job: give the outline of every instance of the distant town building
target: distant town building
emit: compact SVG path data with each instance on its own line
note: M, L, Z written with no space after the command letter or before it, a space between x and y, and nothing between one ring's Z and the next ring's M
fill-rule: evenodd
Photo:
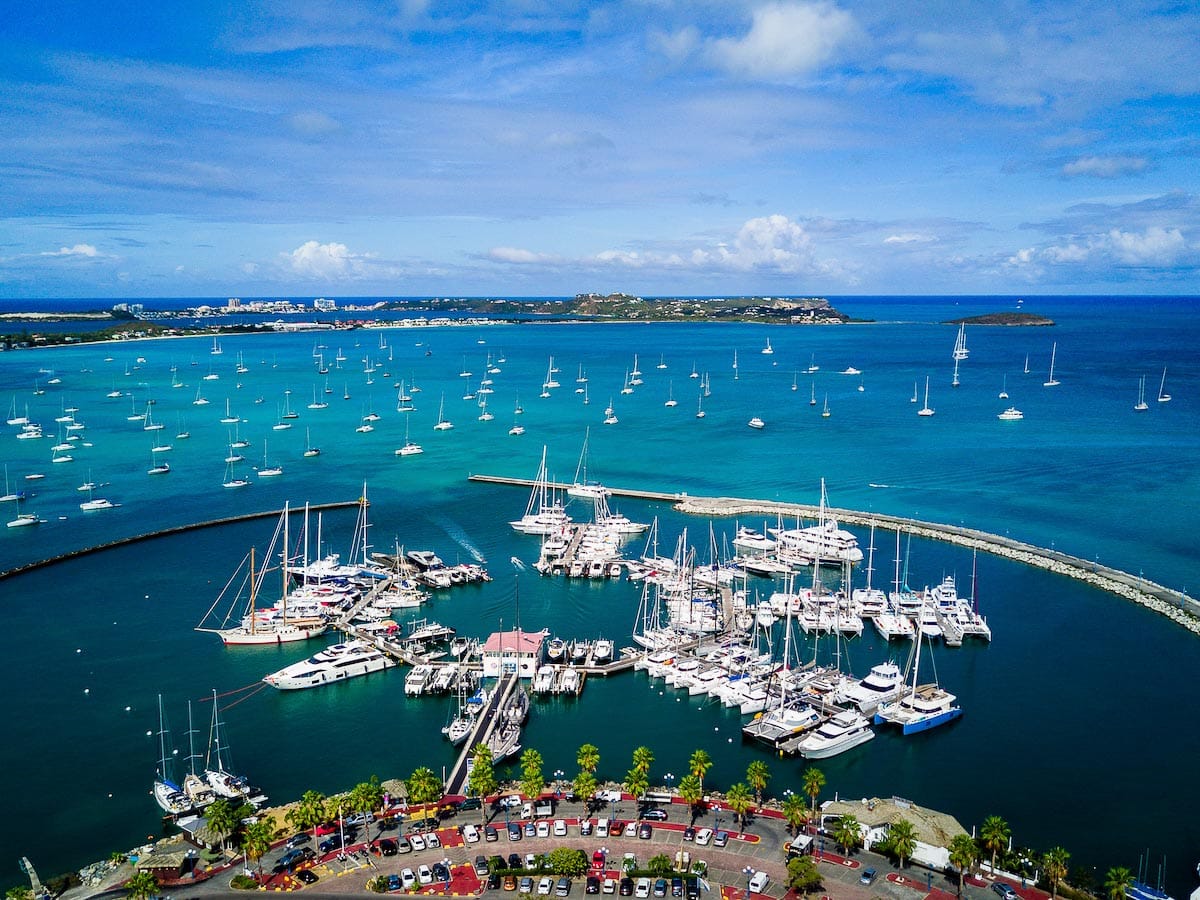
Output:
M313 306L316 310L325 312L334 311L337 307L336 301L325 298L318 298L314 300Z

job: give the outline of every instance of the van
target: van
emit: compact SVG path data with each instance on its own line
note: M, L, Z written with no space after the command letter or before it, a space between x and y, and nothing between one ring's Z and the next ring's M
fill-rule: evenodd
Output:
M609 820L606 818L601 818L597 820L595 828L595 836L600 837L609 837Z
M521 818L526 820L534 817L533 808L533 804L530 802L526 802L522 805L521 812Z
M754 893L762 893L769 882L769 875L764 871L761 870L754 873L750 878L748 886L750 891Z

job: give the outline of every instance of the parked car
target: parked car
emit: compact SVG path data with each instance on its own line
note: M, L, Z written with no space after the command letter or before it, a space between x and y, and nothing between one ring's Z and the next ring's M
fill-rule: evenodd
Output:
M709 844L712 839L713 835L712 829L708 828L702 828L695 833L694 842L700 846L705 846Z
M407 837L403 836L399 836L396 840L397 848L399 853L404 854L412 852L413 848L411 843Z
M497 808L502 808L506 807L513 808L518 808L522 806L523 802L518 794L513 794L498 798L495 804Z
M616 892L617 888L617 880L611 877L605 877L602 883L601 889L603 894L612 894Z
M465 811L470 810L477 810L481 809L482 805L480 798L476 797L468 797L461 802L458 806L459 810Z
M311 884L315 883L319 880L319 876L310 870L304 869L295 873L295 877L303 883L306 884Z
M653 896L659 898L666 897L668 887L667 882L664 878L659 878L654 881L653 890Z
M860 876L860 883L864 885L869 885L873 883L877 876L877 869L870 867L864 870Z
M412 868L406 867L400 871L400 879L403 889L407 890L416 886L417 881L415 872Z
M518 882L516 877L512 875L506 875L503 879L503 889L506 891L516 891Z
M501 876L497 873L494 872L489 874L486 883L486 889L491 890L498 890L501 886Z
M532 821L526 821L523 826L523 830L524 836L532 837L536 836L536 824Z
M475 856L474 861L474 870L477 875L482 876L488 874L489 870L488 860L486 856L481 854Z
M359 812L351 815L344 819L344 825L348 827L350 826L365 825L373 821L373 817L370 813Z
M618 892L620 896L632 896L634 892L635 887L633 879L628 877L624 877L620 879Z
M421 864L417 870L417 875L418 883L422 885L427 885L432 883L433 879L432 871L429 866L425 864Z
M553 887L553 880L547 876L541 878L537 886L537 894L541 896L547 896L551 894Z
M1019 900L1018 895L1014 889L1006 883L1002 882L997 882L992 885L992 890L999 895L1002 900Z
M314 830L314 831L317 836L325 836L336 833L340 830L337 824L332 822L318 824Z
M401 888L401 878L395 873L388 875L387 880L387 891L399 891Z
M519 884L519 892L525 894L532 894L534 890L534 882L532 876L526 876L521 877Z
M580 832L581 836L590 836L593 834L594 826L590 819L585 819L580 821Z
M600 893L601 883L600 878L594 875L590 875L586 877L585 886L585 894L596 894Z
M536 822L536 836L540 838L545 838L550 836L550 823L544 820Z
M637 837L640 839L647 840L652 837L653 827L649 822L644 822L637 826Z
M285 845L286 849L293 849L312 840L311 837L307 832L299 832L288 839Z
M570 893L572 881L569 877L563 876L557 880L555 888L555 896L560 897L568 897Z
M449 883L451 880L451 873L449 868L445 863L438 861L431 866L434 880L443 883Z
M520 823L508 823L507 832L508 840L513 842L522 840L522 831Z
M465 842L468 843L475 843L479 841L480 837L479 832L476 826L468 823L462 826L461 832Z
M699 882L697 877L690 876L685 879L685 892L686 900L699 900L700 894Z
M679 877L672 877L670 884L672 897L682 897L684 893L683 886L683 879Z
M769 875L764 871L756 871L750 878L748 883L749 889L752 893L762 893L769 882Z
M726 846L728 842L729 836L728 831L720 830L714 834L713 841L713 847L722 848Z
M642 820L659 821L666 821L668 818L668 811L658 808L651 808L645 810L641 815Z
M556 819L553 824L553 832L554 836L558 837L567 836L567 826L565 820L561 819Z
M379 855L387 857L398 855L398 841L389 838L380 840L376 846Z
M322 841L319 846L319 852L323 855L343 848L343 840L341 834L334 834Z
M498 831L493 825L485 825L484 832L485 841L490 842L498 841Z
M651 880L645 876L637 879L634 896L640 900L650 897L651 885Z
M440 839L437 833L432 831L424 836L424 838L427 849L439 849L441 845Z
M417 851L424 851L427 845L424 836L420 834L409 834L409 840L413 849Z
M694 841L697 831L695 827L689 825L684 828L682 835L682 839L685 841Z
M508 869L518 869L523 868L523 861L521 855L515 852L509 854L507 860Z

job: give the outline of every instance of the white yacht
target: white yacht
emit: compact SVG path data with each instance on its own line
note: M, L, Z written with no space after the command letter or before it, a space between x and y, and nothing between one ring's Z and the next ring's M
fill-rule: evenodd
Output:
M853 704L864 714L873 714L881 703L893 701L898 698L903 689L903 677L899 666L895 662L888 661L873 666L866 677L843 690L841 698Z
M562 530L572 522L565 512L562 502L554 498L547 480L546 467L546 447L544 446L540 464L531 496L525 512L521 519L509 523L514 530L527 534L548 535Z
M822 478L818 523L809 527L789 529L768 529L778 543L778 550L781 556L824 561L858 563L864 558L855 535L839 528L837 520L828 513L824 478Z
M860 713L853 711L844 711L836 714L817 729L800 740L797 746L798 754L807 759L825 759L839 754L870 740L875 736L867 719Z
M998 414L997 418L1002 421L1012 421L1024 419L1024 413L1015 407L1010 407Z
M264 677L263 681L279 690L291 690L315 687L387 669L397 665L394 661L377 648L362 640L353 640L331 646L306 659Z

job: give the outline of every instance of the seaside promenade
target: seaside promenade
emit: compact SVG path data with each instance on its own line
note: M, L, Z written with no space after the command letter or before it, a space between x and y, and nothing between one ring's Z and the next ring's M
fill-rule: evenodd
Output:
M825 507L825 514L844 524L900 530L915 536L949 543L969 549L988 553L1078 580L1148 608L1166 617L1195 634L1200 635L1200 603L1184 594L1131 573L1063 552L976 529L880 513ZM692 496L685 492L675 493L610 487L611 495L655 502L671 503L676 511L688 514L713 517L759 516L816 519L821 511L815 505L742 498ZM471 473L470 481L531 488L536 484L533 480ZM548 482L547 487L564 492L571 485Z

